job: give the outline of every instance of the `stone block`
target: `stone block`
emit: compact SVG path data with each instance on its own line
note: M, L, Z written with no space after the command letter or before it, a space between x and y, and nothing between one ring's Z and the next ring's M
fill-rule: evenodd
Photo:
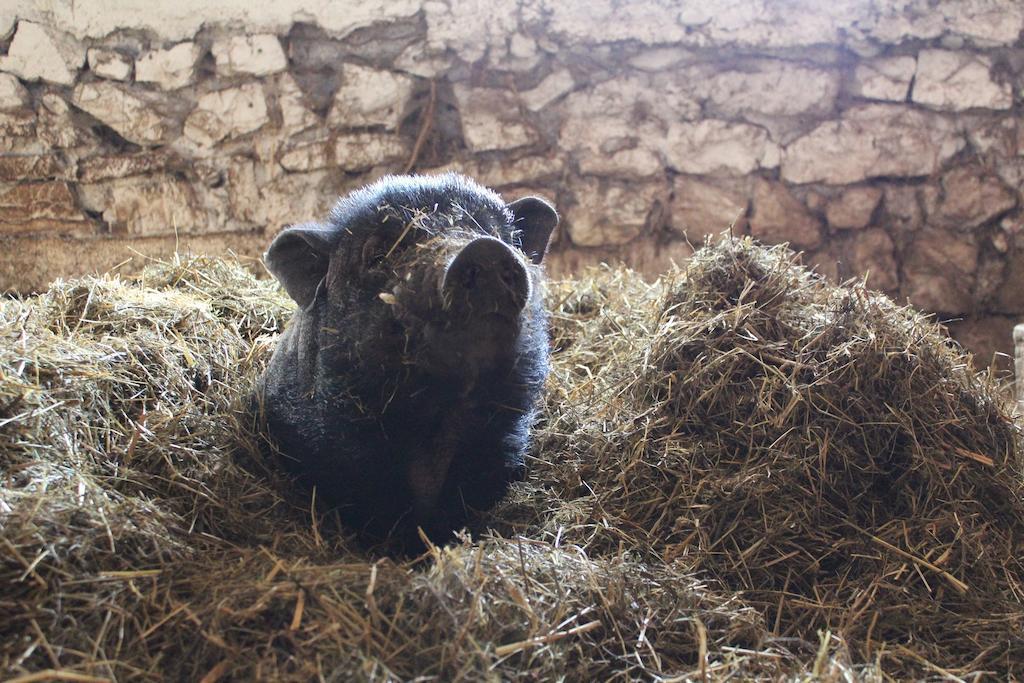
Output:
M932 175L965 145L964 137L955 124L942 116L897 105L871 104L845 111L841 119L824 123L788 145L782 153L781 171L783 179L795 183L821 182L840 185L860 182L868 178L887 176L910 177Z
M97 48L90 48L87 53L87 58L90 71L102 78L119 81L127 81L131 78L133 62L130 58L116 51Z
M811 215L800 201L796 199L784 185L759 178L755 181L752 212L750 219L751 234L761 241L769 244L790 243L793 247L813 249L821 244L821 227L819 219Z
M826 209L826 220L831 227L841 229L852 229L863 228L869 224L882 196L882 190L874 187L859 186L849 188L843 191L841 195L827 204Z
M111 128L128 141L143 145L156 144L162 142L167 135L169 122L146 101L130 91L126 87L107 82L83 83L74 90L72 103Z
M490 88L476 88L458 84L454 89L462 122L463 135L468 148L473 152L479 152L495 150L508 150L531 145L539 141L539 136L530 124L522 119L520 112L520 103L515 94L506 90Z
M208 93L199 98L196 107L185 121L184 128L185 137L203 147L210 147L227 138L232 138L258 130L270 120L262 87L257 83L248 83L238 87Z
M16 111L28 107L30 103L30 96L27 90L14 75L4 73L0 73L0 111Z
M907 98L917 65L917 59L908 55L867 60L856 67L851 85L852 94L868 99L898 102L904 102Z
M991 74L992 68L991 60L986 56L974 53L927 49L919 53L915 81L912 96L914 102L946 110L956 111L977 108L1004 110L1010 108L1013 102L1012 89L1009 84L994 81Z
M703 244L705 237L717 235L735 225L736 234L741 234L745 228L750 198L750 193L737 184L679 175L673 183L673 195L670 207L670 225L675 232L685 236L688 241L695 246Z
M18 22L17 29L5 56L0 57L0 70L11 73L26 81L43 81L60 85L70 85L75 82L79 70L85 61L86 53L84 46L71 36L60 31L34 22L22 20Z
M232 36L214 41L211 50L215 59L217 75L230 77L240 75L265 76L286 70L288 62L277 36L272 34Z
M135 77L137 82L154 83L164 90L175 90L193 83L196 64L203 52L198 44L190 41L177 44L170 48L150 51L142 55L135 63Z
M13 185L0 193L0 235L39 232L51 232L89 234L94 231L95 226L81 209L68 183L61 181L43 181L39 182L25 182Z
M388 131L397 130L407 103L411 96L414 82L410 77L390 71L375 69L346 63L341 70L342 83L336 93L327 121L330 126L340 128L379 126Z
M738 176L746 175L756 170L774 168L779 165L779 148L770 138L767 131L761 127L712 119L694 122L674 123L669 126L664 139L664 153L669 165L680 172L697 175Z

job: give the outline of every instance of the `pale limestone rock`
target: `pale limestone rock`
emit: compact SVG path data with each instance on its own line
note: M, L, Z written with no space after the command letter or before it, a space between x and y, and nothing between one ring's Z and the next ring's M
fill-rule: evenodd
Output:
M388 164L404 159L409 153L406 145L402 139L394 135L374 133L357 133L337 137L333 148L335 161L338 168L348 171L364 171L376 166Z
M573 90L575 83L571 73L566 69L560 69L547 76L535 87L527 91L520 93L520 98L530 111L539 111L563 95Z
M174 90L190 84L193 80L195 67L202 53L200 46L193 42L182 42L168 49L152 50L142 55L135 63L135 73L136 81L154 83L164 90Z
M8 49L7 55L0 58L0 70L11 73L26 81L42 81L63 85L71 85L76 80L78 71L85 62L85 49L78 41L59 31L31 21L19 21L14 37Z
M751 235L768 244L776 244L787 242L797 248L816 248L821 242L821 228L819 220L810 214L802 203L794 197L783 184L765 180L758 178L755 183L752 212L750 219Z
M531 155L515 159L495 158L472 158L453 162L441 167L431 168L426 171L433 175L453 171L473 178L486 187L499 188L510 186L521 187L544 187L546 181L554 181L564 173L565 159L560 156L550 156ZM540 193L549 197L553 190L547 189Z
M38 139L49 148L69 148L95 142L90 133L79 128L75 123L71 115L70 107L64 99L55 93L44 93L40 100L42 106L37 109L37 119L36 132Z
M782 155L781 173L785 180L795 183L823 182L831 184L849 184L880 176L902 176L906 177L930 175L964 146L963 136L950 121L939 115L889 104L872 104L848 110L840 120L824 123L786 147Z
M168 120L151 108L147 102L119 86L109 82L81 83L74 91L72 103L110 127L127 140L142 145L160 143L168 132Z
M0 73L0 111L15 111L29 106L30 98L28 91L15 76L5 73Z
M698 175L745 175L762 168L775 168L779 162L779 149L763 128L746 124L710 119L691 123L674 123L669 126L664 142L664 152L670 166L681 172Z
M942 196L928 217L930 223L957 230L971 230L984 224L999 215L1008 211L1017 205L1017 195L992 174L981 167L957 167L942 177Z
M831 227L842 229L856 229L866 227L870 222L874 212L882 198L882 190L874 187L859 186L847 189L837 198L828 203L826 209L826 220Z
M991 62L987 56L971 53L929 49L919 52L915 81L912 96L914 102L942 109L955 111L973 108L1008 109L1013 105L1012 90L1009 84L996 83L991 76Z
M331 178L332 170L319 170L306 173L291 173L283 174L260 187L260 200L254 207L253 223L266 227L268 238L280 228L286 225L312 220L321 220L331 207L341 190Z
M113 50L90 48L87 53L87 59L90 71L100 77L110 80L125 81L130 78L132 71L132 61L129 57Z
M278 2L271 0L224 0L214 3L204 0L175 0L171 2L117 2L112 5L111 0L61 0L57 2L34 0L4 0L0 5L0 27L14 15L39 21L48 20L81 38L101 38L126 27L149 31L168 41L178 41L191 38L204 26L244 25L254 31L286 33L296 20L316 24L332 35L342 37L357 29L401 19L413 19L422 9L423 0L364 0L341 3L329 0L307 0L303 2Z
M906 100L917 65L917 60L909 55L869 60L856 67L851 87L852 94L869 99L902 102Z
M833 110L839 87L839 72L805 67L793 62L778 60L764 60L740 70L719 71L702 74L697 69L688 77L701 99L705 99L723 116L729 118L754 114L758 116L793 116L805 114L819 115Z
M90 220L79 207L74 194L67 183L62 181L42 181L17 183L0 192L0 235L37 232L51 232L89 234L94 228Z
M218 75L230 77L240 75L264 76L277 73L287 68L288 62L277 36L272 34L247 35L233 36L214 41L211 50L214 56Z
M427 46L430 50L439 52L450 49L467 63L474 63L484 57L490 48L505 44L509 37L518 33L519 4L512 2L494 2L490 0L462 0L452 3L430 0L422 3L427 25Z
M918 188L900 185L892 185L884 187L884 198L882 210L882 218L879 223L888 227L893 234L904 234L916 231L923 225L924 215L918 196Z
M184 135L192 141L202 146L209 147L227 138L235 137L258 130L269 121L265 97L261 86L257 83L249 83L238 87L209 93L199 98L195 109L187 118L184 125Z
M342 83L337 92L327 119L328 124L333 127L383 126L384 130L393 131L398 128L407 102L411 96L413 88L413 79L401 74L346 63L341 70Z
M494 150L506 150L533 144L538 140L537 132L520 118L519 102L514 93L505 90L488 88L474 88L459 84L454 89L462 122L464 138L469 149L474 152Z
M1014 345L1014 327L1019 321L1016 317L977 315L969 315L946 324L951 337L972 354L973 367L981 372L991 368L1003 377L1008 379L1013 371ZM1024 405L1018 404L1018 410L1024 411ZM1024 377L1024 373L1018 373L1016 377Z
M630 124L638 124L647 121L671 122L698 118L701 113L701 104L689 81L671 73L661 74L641 74L625 75L573 92L560 103L559 108L567 117L578 117L585 119L592 117L615 118Z
M662 183L649 183L630 185L591 178L581 178L570 185L576 201L563 213L568 233L573 244L584 247L625 244L640 235L659 206L664 206L666 192Z
M941 37L944 33L955 34L971 39L975 43L989 46L1013 44L1024 29L1024 6L1011 0L960 0L956 2L934 2L930 0L909 0L909 2L898 2L882 4L869 32L876 39L884 43L899 43L909 38L928 40Z
M160 235L208 231L217 227L207 224L205 212L193 186L187 182L170 175L156 175L125 178L96 185L82 185L83 198L89 208L102 212L103 220L109 225L112 232L133 235Z
M703 244L705 237L717 235L733 226L741 233L746 220L746 215L749 204L749 193L734 185L686 176L678 176L674 182L671 206L671 226L673 230L685 236L690 243L696 246Z
M652 138L656 138L656 133L647 126L642 129L616 118L597 116L570 117L564 123L560 131L560 148L570 152L577 160L581 173L586 175L619 176L641 178L664 173L664 164L659 154L649 147Z
M0 113L0 151L5 152L20 150L25 146L34 147L36 127L36 115L30 110L28 111L15 111L8 113ZM43 151L39 149L22 150L36 153Z
M404 158L408 152L402 139L394 135L377 133L354 133L340 136L333 140L322 140L299 144L287 150L281 156L279 162L286 171L303 172L329 168L336 168L348 171L365 171L376 166L387 164Z
M978 247L969 239L940 230L923 230L918 232L915 241L904 252L901 297L907 297L914 306L926 311L958 314L972 310L975 304L971 292L978 263Z
M278 85L278 103L281 111L283 127L290 135L309 128L319 123L320 119L306 104L301 90L291 75L286 73L279 78Z

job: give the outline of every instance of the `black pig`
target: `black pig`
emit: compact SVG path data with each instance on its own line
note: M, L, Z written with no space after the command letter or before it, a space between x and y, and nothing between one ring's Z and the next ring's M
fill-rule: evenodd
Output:
M275 238L265 256L266 264L300 308L279 341L260 387L267 428L289 467L352 527L374 538L415 539L418 527L434 540L443 540L465 523L467 509L482 509L494 503L523 471L528 432L548 369L547 319L542 304L542 259L558 216L548 203L533 196L505 204L497 194L457 174L387 177L338 201L326 222L288 227Z

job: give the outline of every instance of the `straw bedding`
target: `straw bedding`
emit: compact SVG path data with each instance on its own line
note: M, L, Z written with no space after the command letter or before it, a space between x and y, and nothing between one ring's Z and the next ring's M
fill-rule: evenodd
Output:
M0 671L12 680L525 680L744 679L1024 676L1024 603L1022 457L1020 434L992 382L971 370L970 359L929 320L853 283L836 288L803 269L788 250L726 239L698 251L686 267L649 286L624 269L593 270L549 287L555 364L525 481L473 523L461 541L416 558L393 557L360 546L261 455L260 434L244 402L292 309L275 285L225 261L195 258L151 265L138 278L103 277L56 283L42 296L0 303L0 614Z

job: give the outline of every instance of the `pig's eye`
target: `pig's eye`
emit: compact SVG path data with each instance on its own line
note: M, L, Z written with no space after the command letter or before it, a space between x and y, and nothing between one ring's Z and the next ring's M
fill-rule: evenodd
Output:
M381 238L374 236L370 236L363 245L361 257L363 265L368 268L376 266L384 261L386 253L386 246Z

